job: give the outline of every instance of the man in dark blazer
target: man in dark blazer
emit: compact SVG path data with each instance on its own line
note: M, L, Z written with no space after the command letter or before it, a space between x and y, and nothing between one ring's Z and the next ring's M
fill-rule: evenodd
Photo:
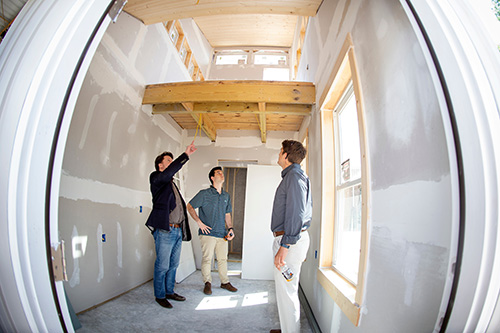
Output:
M174 160L171 152L164 152L155 159L155 170L150 176L150 187L152 195L153 208L145 225L151 230L155 241L156 257L154 269L154 291L156 302L166 308L173 308L168 299L184 301L185 297L174 293L176 271L180 260L182 241L190 241L191 237L185 203L177 187L173 181L173 177L189 159L190 155L196 151L193 141L179 157Z

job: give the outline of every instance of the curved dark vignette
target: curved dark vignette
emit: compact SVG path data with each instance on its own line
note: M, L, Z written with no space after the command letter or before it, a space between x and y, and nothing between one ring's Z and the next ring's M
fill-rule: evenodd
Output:
M56 149L60 133L62 123L69 98L77 76L89 49L96 35L106 16L112 7L115 1L112 0L101 17L91 34L84 48L73 73L66 92L59 114L52 144L50 155L46 186L45 225L46 252L49 272L52 272L52 259L50 237L50 203L52 179ZM63 317L60 304L55 286L55 280L53 274L49 274L51 282L51 288L62 329L66 333L69 332Z
M405 0L410 9L421 31L432 58L434 64L440 81L450 118L455 146L455 150L457 159L459 188L459 225L458 246L452 287L449 302L440 329L440 333L445 333L452 312L456 296L461 269L463 254L465 227L465 204L466 200L465 191L465 185L463 163L463 158L457 122L449 90L443 72L432 44L426 30L410 0Z

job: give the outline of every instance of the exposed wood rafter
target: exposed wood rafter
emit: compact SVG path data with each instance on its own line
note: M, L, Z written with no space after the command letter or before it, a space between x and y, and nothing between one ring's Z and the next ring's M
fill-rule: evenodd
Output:
M193 112L193 103L182 103L182 105L185 109L186 111L190 113L193 118L196 122L198 127L199 125L201 128L210 139L213 143L216 139L216 129L213 123L209 117L205 115Z

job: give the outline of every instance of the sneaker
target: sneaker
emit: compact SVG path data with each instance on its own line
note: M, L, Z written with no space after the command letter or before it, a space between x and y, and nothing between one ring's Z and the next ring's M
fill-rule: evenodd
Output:
M230 282L223 284L221 284L221 288L225 289L232 292L236 292L238 289L233 286L232 286Z
M173 307L167 299L163 299L155 298L156 302L161 306L165 308L171 308Z
M206 282L205 285L203 292L207 295L211 295L212 293L211 287L211 283L210 282Z

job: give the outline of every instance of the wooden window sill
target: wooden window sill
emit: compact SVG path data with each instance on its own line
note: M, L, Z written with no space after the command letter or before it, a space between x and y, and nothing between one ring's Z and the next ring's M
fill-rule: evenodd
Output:
M332 298L336 304L340 307L343 312L355 326L358 326L360 315L360 309L359 305L355 303L356 288L349 283L331 268L319 268L318 271L317 278L320 283Z

